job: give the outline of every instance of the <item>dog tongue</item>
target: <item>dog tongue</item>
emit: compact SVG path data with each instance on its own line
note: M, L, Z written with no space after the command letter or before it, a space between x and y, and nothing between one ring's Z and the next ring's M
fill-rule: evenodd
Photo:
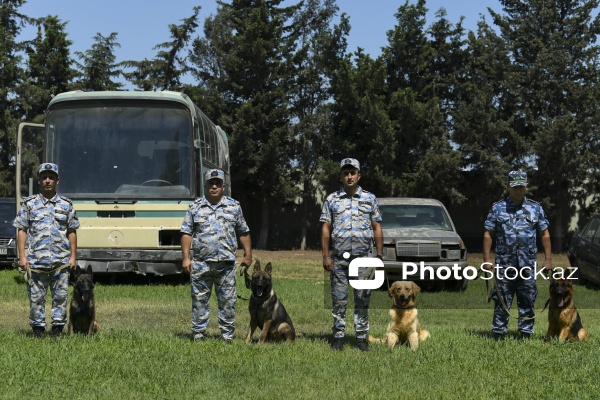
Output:
M563 307L564 303L564 298L561 298L559 303L558 305L559 307Z

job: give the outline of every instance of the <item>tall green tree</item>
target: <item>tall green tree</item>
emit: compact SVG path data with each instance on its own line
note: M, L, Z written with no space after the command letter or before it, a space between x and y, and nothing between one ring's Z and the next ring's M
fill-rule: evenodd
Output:
M1 0L0 5L0 166L0 196L7 196L14 193L14 169L13 162L16 146L15 139L18 120L21 116L17 110L17 99L15 95L18 86L23 82L25 74L21 64L21 52L24 48L23 44L16 40L25 23L30 21L27 17L19 13L18 9L24 4L25 0Z
M181 25L170 24L169 27L170 36L173 40L156 45L153 50L158 50L157 54L154 59L150 60L136 61L125 61L122 65L126 68L133 68L133 71L124 73L125 77L138 88L144 90L182 90L182 84L181 79L183 75L189 71L186 61L188 46L195 31L198 26L197 21L201 6L193 7L193 15L184 19Z
M289 104L292 120L293 149L298 149L293 156L297 164L298 181L302 183L302 200L297 211L301 218L300 249L306 249L309 229L315 231L310 222L319 220L315 209L317 190L317 178L320 171L324 146L331 140L331 112L328 104L331 96L330 85L330 76L327 72L327 65L333 62L330 57L342 57L346 47L344 37L338 34L339 30L332 22L339 9L334 0L306 0L294 16L292 26L292 37L295 38L296 44L289 63L291 68L288 93L290 97ZM343 24L346 16L342 16Z
M531 169L537 169L534 178L537 185L536 197L546 205L552 220L551 229L554 238L553 247L555 251L561 251L568 228L567 224L574 211L574 205L585 206L589 196L597 186L600 172L597 155L600 149L599 114L597 103L599 96L599 74L600 48L596 43L600 30L600 19L593 15L599 4L599 0L500 0L505 14L491 13L509 49L513 60L514 73L511 87L519 93L516 105L515 129L528 141L528 152L523 155Z
M255 212L259 215L259 236L255 247L266 248L268 244L271 209L292 202L298 194L297 182L292 178L293 172L290 150L292 138L289 126L290 116L288 106L289 68L287 64L295 42L290 36L290 21L297 7L280 7L282 0L233 0L230 4L220 1L215 18L223 22L220 32L223 37L212 43L212 51L220 56L218 69L200 66L203 74L209 75L218 70L220 74L217 78L216 86L227 104L226 108L231 112L231 125L225 127L230 134L230 148L233 186L237 196L244 204L257 205Z
M114 53L114 49L121 46L117 41L117 32L113 32L108 37L98 33L93 37L94 41L90 49L83 52L74 52L81 61L76 63L80 70L78 74L79 78L75 83L75 87L82 90L93 91L119 90L124 85L114 79L121 76L122 72L118 63L116 63L116 57Z
M426 29L426 13L425 0L420 0L414 4L404 3L396 13L397 25L387 33L389 43L382 51L387 73L387 111L395 137L394 166L391 173L398 181L392 194L397 195L432 197L452 203L464 201L465 197L458 189L460 185L460 155L451 145L452 125L449 117L455 101L453 93L457 82L457 74L462 68L465 56L462 50L463 29L460 23L454 26L447 21L443 10L438 13L438 20L431 29Z
M52 96L69 90L71 82L75 72L71 68L70 47L73 42L67 39L66 27L67 23L63 23L55 16L47 16L36 21L38 32L36 39L27 47L28 63L27 74L29 79L19 87L20 105L27 121L41 122L45 119L44 112Z
M508 83L512 78L512 65L509 51L503 39L482 19L478 24L477 32L469 31L466 48L468 54L455 89L455 104L451 111L452 129L452 140L462 155L461 168L466 176L463 189L471 207L480 210L480 214L487 213L491 204L499 199L506 184L506 176L512 165L522 165L521 155L526 147L524 141L516 132L512 123L515 113L515 96Z

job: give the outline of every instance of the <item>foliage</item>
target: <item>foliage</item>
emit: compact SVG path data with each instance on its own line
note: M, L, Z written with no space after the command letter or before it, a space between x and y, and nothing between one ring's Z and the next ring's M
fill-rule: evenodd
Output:
M527 152L521 154L528 167L537 169L535 181L539 188L537 194L541 201L548 205L554 224L555 246L560 252L562 243L558 241L566 236L568 219L573 213L572 207L576 204L582 206L586 214L585 205L590 192L596 189L600 174L595 156L600 149L599 133L597 121L600 115L595 103L599 93L600 75L598 69L600 48L596 43L600 30L600 18L592 15L600 3L596 0L579 1L541 0L523 1L505 0L501 2L506 15L492 14L510 51L512 62L511 86L519 95L515 102L517 118L513 122L515 131L527 142Z
M118 77L123 73L117 62L114 53L115 47L121 47L117 40L118 33L112 32L107 38L98 32L93 38L95 42L90 49L83 52L74 52L82 62L75 63L80 68L79 79L74 85L79 89L89 91L118 90L124 85L113 80L114 77Z
M339 159L350 156L360 160L364 187L380 196L435 197L452 207L470 207L477 222L501 194L509 169L524 168L531 176L531 196L542 203L550 217L555 249L560 250L569 231L568 220L578 213L582 222L599 210L600 172L597 161L600 144L598 128L599 48L596 42L600 29L597 0L501 0L502 12L489 9L492 25L482 17L475 32L465 32L463 21L449 22L444 7L436 11L434 21L428 25L426 0L406 1L397 8L395 24L387 32L388 42L377 58L359 49L346 49L352 20L340 13L335 0L308 0L291 3L280 0L219 0L217 12L204 21L202 32L198 32L199 5L179 25L168 24L170 40L156 46L153 59L120 61L116 59L117 33L95 35L91 49L77 53L77 72L71 71L67 25L55 16L34 19L17 12L25 0L5 0L0 5L0 196L12 195L14 184L15 133L19 120L44 121L44 110L51 95L74 88L89 90L122 90L121 76L140 90L182 90L229 134L233 193L242 203L259 248L279 246L272 231L286 224L298 246L304 248L318 232L316 220L322 195L339 187ZM39 34L20 43L16 39L25 23L39 26Z
M181 90L181 76L188 71L183 53L198 25L197 20L201 6L194 7L192 16L185 19L181 25L170 24L169 29L172 40L155 46L153 50L159 50L157 54L153 60L133 61L127 61L123 63L123 67L134 68L134 72L125 72L124 76L142 90Z
M14 165L12 161L16 146L16 128L19 117L17 110L18 99L14 95L17 88L25 79L25 74L20 64L22 57L20 53L23 49L23 44L15 41L22 27L30 19L16 12L25 0L5 0L0 3L0 167L0 196L7 196L14 191Z
M37 36L27 47L28 61L27 80L17 89L19 98L23 100L20 103L20 112L24 120L43 123L45 111L50 100L55 95L69 90L72 79L76 72L71 69L70 47L73 41L67 39L66 23L61 23L57 16L48 16L35 21L38 28Z

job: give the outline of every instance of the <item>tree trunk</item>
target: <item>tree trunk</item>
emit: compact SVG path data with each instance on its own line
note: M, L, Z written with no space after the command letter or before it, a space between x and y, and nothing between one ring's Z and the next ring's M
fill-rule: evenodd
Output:
M306 250L307 227L307 205L306 198L304 198L302 207L303 207L302 213L301 228L301 235L300 250Z
M266 199L263 198L262 208L261 215L261 225L258 242L256 246L257 249L265 249L267 248L269 229L269 207Z

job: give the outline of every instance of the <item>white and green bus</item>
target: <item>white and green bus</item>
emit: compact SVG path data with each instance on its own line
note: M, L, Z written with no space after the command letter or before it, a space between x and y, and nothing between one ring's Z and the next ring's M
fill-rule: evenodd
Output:
M58 193L72 199L81 224L78 234L78 264L83 267L91 266L94 273L130 273L161 275L181 273L180 228L187 207L194 198L203 195L203 171L212 168L219 168L225 171L228 195L230 188L228 137L184 94L170 91L156 92L91 92L75 91L57 95L49 102L45 125L22 123L18 129L17 148L16 198L21 202L23 198L37 192L36 165L42 162L58 163L60 175Z

